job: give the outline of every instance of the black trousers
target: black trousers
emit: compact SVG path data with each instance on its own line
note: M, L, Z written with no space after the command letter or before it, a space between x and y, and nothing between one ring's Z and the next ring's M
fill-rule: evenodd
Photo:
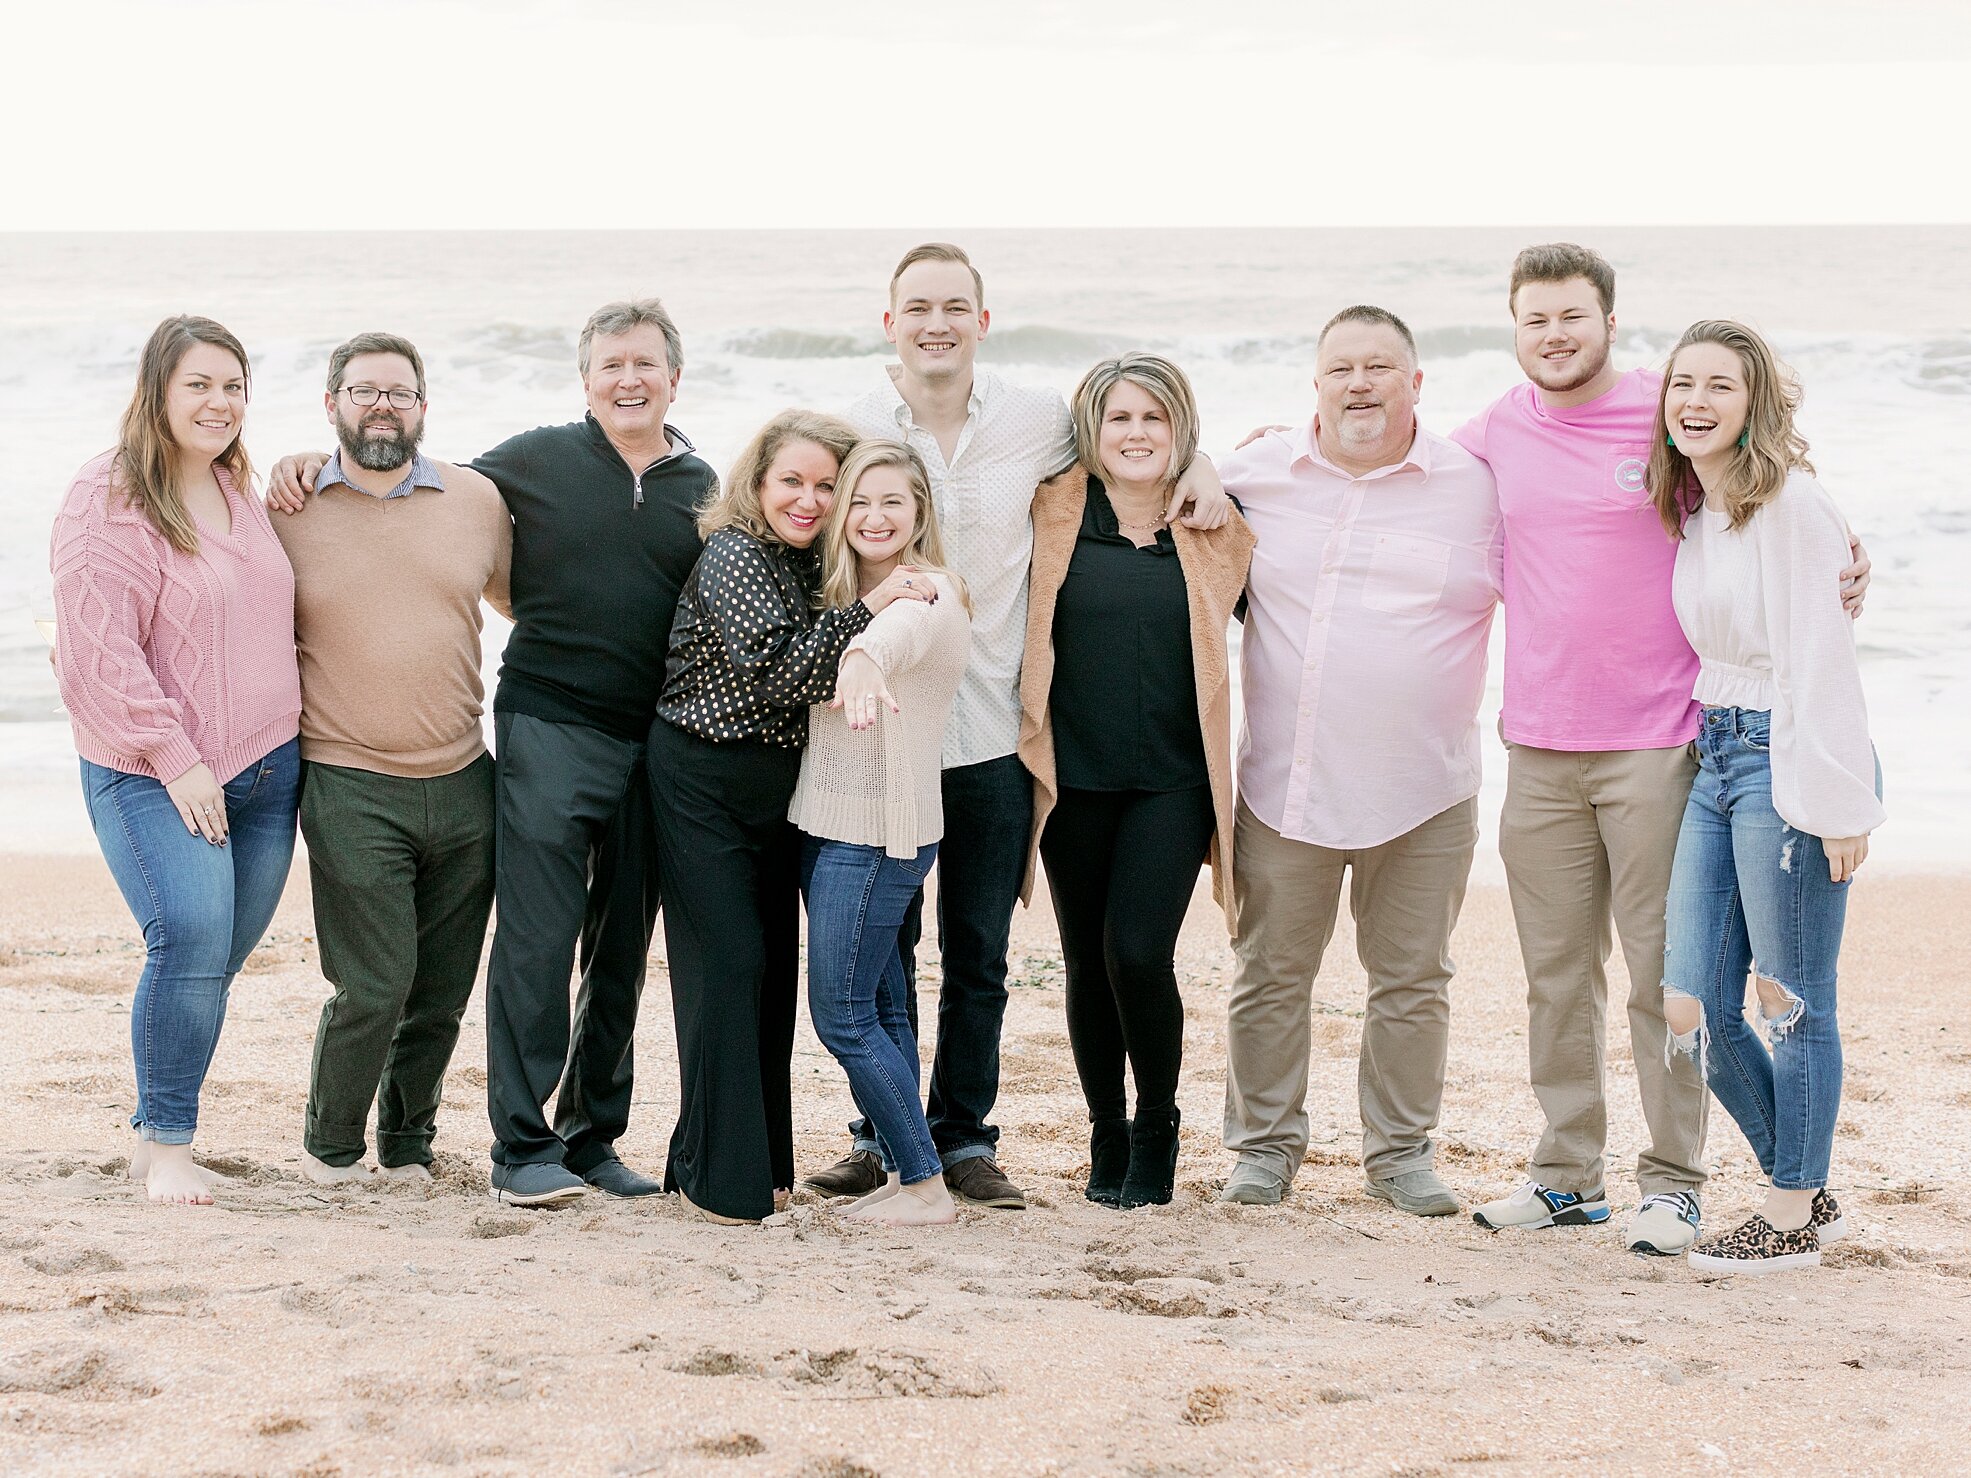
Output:
M487 988L488 1097L496 1163L560 1162L579 1175L615 1156L614 1143L627 1127L632 1091L634 1031L659 902L659 880L642 746L587 726L497 713L496 924ZM579 952L580 980L570 1020L570 971ZM554 1124L545 1122L544 1104L558 1089Z
M801 765L799 752L755 742L711 743L659 720L653 725L646 751L660 854L666 879L664 920L680 1068L680 1106L666 1173L667 1190L681 1190L695 1205L721 1215L758 1220L773 1212L773 1192L795 1183L790 1079L798 990L799 834L786 817Z
M1208 785L1171 792L1063 790L1045 826L1040 845L1064 951L1068 1032L1091 1121L1128 1118L1124 1066L1134 1074L1138 1113L1174 1107L1182 1054L1183 1008L1173 968L1176 942L1213 834L1214 814Z

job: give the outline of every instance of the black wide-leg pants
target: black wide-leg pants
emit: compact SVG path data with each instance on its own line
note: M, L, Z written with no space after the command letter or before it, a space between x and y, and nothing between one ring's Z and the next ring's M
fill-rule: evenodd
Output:
M646 749L661 864L665 876L664 923L680 1068L680 1114L671 1142L665 1186L718 1215L760 1220L773 1212L773 1192L794 1186L790 1073L798 993L798 832L786 818L800 767L800 752L748 740L713 744L658 719Z

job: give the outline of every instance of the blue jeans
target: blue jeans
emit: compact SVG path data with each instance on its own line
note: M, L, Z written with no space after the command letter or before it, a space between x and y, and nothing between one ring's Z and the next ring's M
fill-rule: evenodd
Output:
M1704 1011L1696 1032L1671 1038L1666 1049L1695 1053L1713 1093L1741 1128L1775 1189L1821 1189L1827 1182L1844 1065L1836 1017L1836 978L1849 884L1832 884L1822 840L1786 825L1771 802L1770 714L1758 710L1705 708L1696 742L1699 766L1682 821L1668 900L1663 986L1666 993L1697 999ZM1756 968L1759 977L1778 986L1779 1009L1755 999L1756 1028L1746 1020L1747 973Z
M229 838L217 847L188 830L160 781L80 761L83 791L95 832L112 875L143 932L148 952L131 1008L131 1036L138 1103L131 1122L145 1140L172 1145L190 1144L196 1133L200 1091L219 1039L232 980L265 931L281 898L294 850L299 772L298 741L290 740L224 783Z
M908 986L898 945L899 930L938 852L935 842L907 860L889 856L880 848L808 837L804 838L801 883L808 914L809 1007L816 1034L844 1068L856 1101L873 1127L884 1168L898 1173L903 1184L915 1184L941 1174L942 1164L919 1099L919 1053L906 1004Z
M993 1156L1000 1131L988 1121L998 1093L1011 921L1025 873L1032 826L1033 779L1016 755L943 770L941 783L945 833L939 845L937 917L942 974L937 1006L937 1035L926 1109L933 1138L947 1167L968 1158ZM922 894L911 901L899 942L906 978L906 1007L913 1032L919 1028L914 976L916 947L922 932ZM865 1119L850 1125L857 1149L878 1150Z

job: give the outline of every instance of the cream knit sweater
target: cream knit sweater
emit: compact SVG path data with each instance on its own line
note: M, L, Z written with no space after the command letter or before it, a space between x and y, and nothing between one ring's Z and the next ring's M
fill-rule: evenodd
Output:
M1839 600L1838 574L1851 560L1846 523L1830 496L1811 476L1795 470L1775 500L1756 511L1743 529L1730 530L1727 514L1700 509L1688 518L1677 554L1672 589L1676 614L1701 662L1692 697L1705 705L1770 711L1771 790L1774 808L1788 825L1819 838L1851 837L1874 831L1886 815L1876 793L1876 771L1851 622Z
M947 719L970 653L971 627L967 610L949 579L935 575L941 598L934 605L907 599L891 602L848 647L867 652L878 664L900 711L892 713L881 704L874 728L851 731L842 712L818 703L810 711L809 740L788 815L801 830L815 837L883 848L889 856L908 858L943 835L940 752Z

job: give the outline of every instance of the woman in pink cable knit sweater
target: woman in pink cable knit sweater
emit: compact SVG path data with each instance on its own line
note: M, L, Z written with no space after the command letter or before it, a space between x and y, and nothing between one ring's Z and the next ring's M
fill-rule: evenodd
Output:
M211 1204L210 1178L192 1159L199 1095L223 1022L230 983L272 918L288 873L295 837L300 696L293 640L294 581L289 563L250 484L251 468L240 440L250 387L246 354L232 334L210 319L182 316L161 322L143 349L135 394L121 422L118 446L87 463L71 485L53 529L51 560L57 611L56 671L81 761L83 790L104 857L144 933L148 955L134 995L131 1030L138 1098L131 1122L141 1138L129 1166L155 1202Z

